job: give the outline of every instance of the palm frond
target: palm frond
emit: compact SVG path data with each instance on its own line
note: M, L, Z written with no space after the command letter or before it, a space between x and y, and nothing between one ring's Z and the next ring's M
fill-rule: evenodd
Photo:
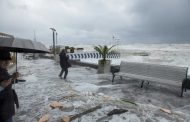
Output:
M114 47L117 45L114 45L112 46L108 49L108 52Z
M96 46L93 48L102 55L103 53L100 47Z
M104 63L106 60L107 56L109 53L109 51L116 45L114 45L109 48L107 47L109 46L103 45L105 46L97 45L99 46L95 46L94 49L98 52L99 52L100 55L102 55L103 61Z

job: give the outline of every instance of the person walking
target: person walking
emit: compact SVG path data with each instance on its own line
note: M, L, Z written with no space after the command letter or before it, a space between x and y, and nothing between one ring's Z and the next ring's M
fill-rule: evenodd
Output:
M63 72L65 72L64 77L65 80L68 74L68 68L72 66L71 65L69 62L69 58L66 54L66 51L63 49L59 55L60 59L61 73L60 71L59 77L62 79Z
M18 98L14 89L12 89L12 85L13 81L14 80L18 77L18 73L13 73L13 75L10 75L7 70L10 63L11 57L10 52L2 50L0 50L0 122L13 122L12 118L15 113L15 109L14 104L16 104L16 107L19 108L18 99Z

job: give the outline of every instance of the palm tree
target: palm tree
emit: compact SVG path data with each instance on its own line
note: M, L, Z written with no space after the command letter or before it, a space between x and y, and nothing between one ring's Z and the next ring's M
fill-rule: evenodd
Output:
M107 47L109 46L103 45L105 46L97 45L99 46L95 46L94 48L98 53L99 51L100 56L101 54L103 59L101 60L103 65L106 63L106 59L108 55L111 50L115 45L114 45L109 48Z

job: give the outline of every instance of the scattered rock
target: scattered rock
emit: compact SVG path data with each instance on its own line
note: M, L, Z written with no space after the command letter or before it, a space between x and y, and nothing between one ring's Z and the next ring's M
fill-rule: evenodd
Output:
M71 120L71 116L65 116L62 118L62 122L70 122Z
M63 105L59 102L55 101L51 103L50 106L52 109L59 108L63 108Z
M50 116L51 115L47 114L43 116L42 116L39 121L40 122L48 122L49 118L50 120Z
M166 113L171 114L172 113L171 110L163 108L160 108L160 110Z

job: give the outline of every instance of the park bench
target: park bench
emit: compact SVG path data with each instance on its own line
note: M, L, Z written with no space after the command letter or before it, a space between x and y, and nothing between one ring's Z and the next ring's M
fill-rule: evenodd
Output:
M134 79L141 80L142 81L141 85L141 89L142 88L145 81L149 82L158 82L162 84L178 86L180 86L182 91L181 92L181 96L183 96L183 91L190 87L189 85L190 85L189 81L187 78L188 67L182 67L163 65L153 64L145 63L127 62L122 61L118 70L118 67L115 68L117 69L112 68L112 76L113 74L112 81L113 84L115 76L120 76L121 79L121 81L123 76L126 77Z

